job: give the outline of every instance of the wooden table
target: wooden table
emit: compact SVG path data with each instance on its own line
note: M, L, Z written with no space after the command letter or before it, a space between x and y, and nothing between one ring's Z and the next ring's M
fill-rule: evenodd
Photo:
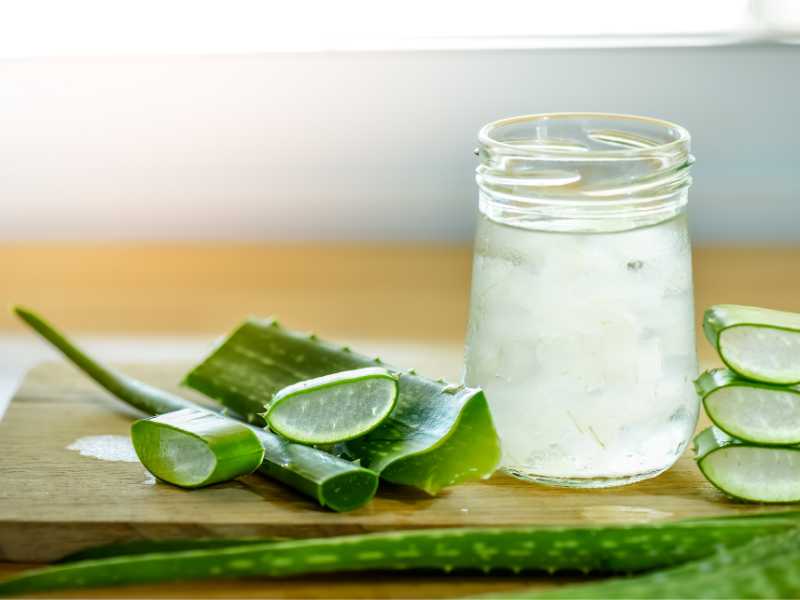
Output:
M23 303L35 308L72 333L202 335L225 332L246 314L277 314L290 327L314 329L329 338L458 345L462 342L467 314L470 252L468 247L433 245L351 245L277 246L192 244L106 245L0 245L0 305ZM396 574L305 577L300 580L268 580L169 585L75 592L71 597L419 597L456 596L536 585L548 586L563 581L554 578L415 575L413 581ZM696 302L699 316L706 305L724 302L765 305L800 312L800 248L702 248L695 252ZM7 312L0 314L0 334L24 332ZM699 340L700 359L706 365L717 362L705 340ZM25 565L0 564L0 577L21 570Z

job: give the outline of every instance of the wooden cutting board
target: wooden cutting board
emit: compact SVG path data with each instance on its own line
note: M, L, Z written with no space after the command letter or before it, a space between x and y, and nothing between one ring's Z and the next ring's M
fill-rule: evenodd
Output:
M472 526L511 526L534 523L555 524L629 523L771 510L767 508L728 501L702 478L690 457L684 457L671 470L656 479L621 488L602 490L571 490L536 486L498 474L487 481L451 488L434 499L412 489L383 484L373 503L345 515L329 512L286 487L258 475L200 490L188 491L152 481L140 463L99 460L66 448L83 436L127 435L134 414L67 364L41 365L29 373L0 423L0 561L49 561L86 547L118 541L153 538L269 536L310 537L409 528ZM125 371L153 384L191 396L175 385L189 365L153 366L129 365Z

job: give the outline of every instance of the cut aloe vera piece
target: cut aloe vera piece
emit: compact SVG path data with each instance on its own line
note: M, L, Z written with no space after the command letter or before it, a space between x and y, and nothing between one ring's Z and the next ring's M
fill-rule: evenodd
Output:
M131 439L137 455L147 470L159 479L180 487L195 488L230 480L253 472L260 466L264 456L264 449L257 435L245 425L205 410L183 409L135 422L131 428Z
M376 493L379 478L375 472L312 447L293 443L263 429L248 425L258 437L266 454L258 471L283 483L312 498L320 504L338 512L350 511L367 503ZM85 353L51 325L33 312L22 307L15 307L14 313L46 340L63 353L66 358L114 396L145 413L152 414L161 414L187 408L203 410L208 409L188 400L136 380L101 364Z
M391 482L414 486L434 495L443 487L488 476L495 470L500 457L499 440L482 390L436 381L387 366L399 376L399 395L394 409L381 425L366 435L345 443L346 453ZM273 320L250 319L240 326L207 358L187 375L185 384L215 399L240 414L257 416L280 389L298 382L342 371L382 365L380 359L360 355L347 348L320 341L314 336L288 331Z
M466 528L400 531L211 548L186 551L123 555L105 559L74 562L26 572L0 583L0 596L57 589L221 578L298 576L303 574L379 570L438 569L449 572L455 569L509 572L530 571L576 571L611 574L641 572L685 563L711 555L718 549L736 549L759 537L767 538L798 527L798 512L743 517L695 519L669 523L621 526L563 527Z
M379 426L394 408L398 393L398 378L384 368L370 367L341 372L301 382L282 389L276 393L266 412L266 419L271 429L292 441L309 444L332 444L346 441L362 436Z
M721 358L729 368L743 377L761 382L779 384L800 384L800 314L739 305L715 305L706 310L704 317L704 331L707 338L718 351Z
M733 372L726 369L715 369L702 374L695 382L696 388L703 401L706 413L718 428L730 435L739 439L757 444L774 445L787 445L800 444L800 386L788 387L756 382L739 377Z
M699 433L694 440L696 457L700 468L706 478L716 487L730 496L747 501L767 503L777 503L800 502L800 446L786 446L780 447L760 446L734 438L713 426Z

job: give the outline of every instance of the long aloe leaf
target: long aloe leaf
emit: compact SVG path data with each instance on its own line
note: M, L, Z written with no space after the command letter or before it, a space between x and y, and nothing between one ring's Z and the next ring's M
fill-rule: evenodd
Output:
M179 552L145 554L69 563L27 572L0 583L0 596L22 594L54 589L190 580L260 576L284 577L303 574L369 570L440 569L448 572L455 569L522 571L533 570L552 572L563 570L603 573L628 573L666 567L709 556L717 547L736 547L757 537L778 533L800 525L798 512L783 515L689 520L674 523L631 526L487 528L406 531L278 542Z
M520 598L543 599L569 598L582 599L694 599L729 598L753 599L800 598L800 530L794 528L789 531L761 537L735 548L725 547L716 549L710 557L650 574L629 578L617 578L594 583L571 585L551 590L491 595L495 598Z
M360 507L373 497L378 485L378 479L375 472L311 447L291 443L263 429L248 425L256 434L264 447L265 455L259 471L313 498L320 504L336 511L348 511ZM136 380L101 364L82 351L46 321L28 309L17 307L13 310L19 317L59 350L82 371L119 399L150 415L157 415L187 408L209 410L190 401Z
M382 424L366 435L346 443L347 452L389 481L417 487L433 495L446 486L487 476L493 472L500 458L499 440L482 390L436 381L386 366L399 375L399 395L395 408ZM204 361L187 375L184 384L215 399L237 412L255 420L280 389L301 381L339 372L383 364L380 359L358 354L347 348L320 341L317 337L286 330L275 321L251 319L242 324Z
M257 544L263 546L268 543L281 540L286 538L206 538L188 539L181 538L177 539L146 539L106 544L85 548L69 554L57 561L59 563L68 563L82 561L104 559L114 557L159 553L169 553L181 551L216 549Z

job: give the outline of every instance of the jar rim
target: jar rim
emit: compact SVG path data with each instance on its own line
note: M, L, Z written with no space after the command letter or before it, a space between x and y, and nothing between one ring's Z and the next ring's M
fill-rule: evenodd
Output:
M544 151L539 147L531 147L539 154L552 154L564 158L584 159L591 157L633 157L671 151L690 142L691 137L687 129L673 122L657 118L620 113L586 112L552 112L548 113L536 113L504 118L486 124L479 130L478 139L482 145L518 152L526 147L496 139L491 135L502 127L528 122L553 120L596 119L618 120L622 122L638 122L660 127L671 134L674 139L661 143L635 148L604 150L570 150L566 148L551 148Z

